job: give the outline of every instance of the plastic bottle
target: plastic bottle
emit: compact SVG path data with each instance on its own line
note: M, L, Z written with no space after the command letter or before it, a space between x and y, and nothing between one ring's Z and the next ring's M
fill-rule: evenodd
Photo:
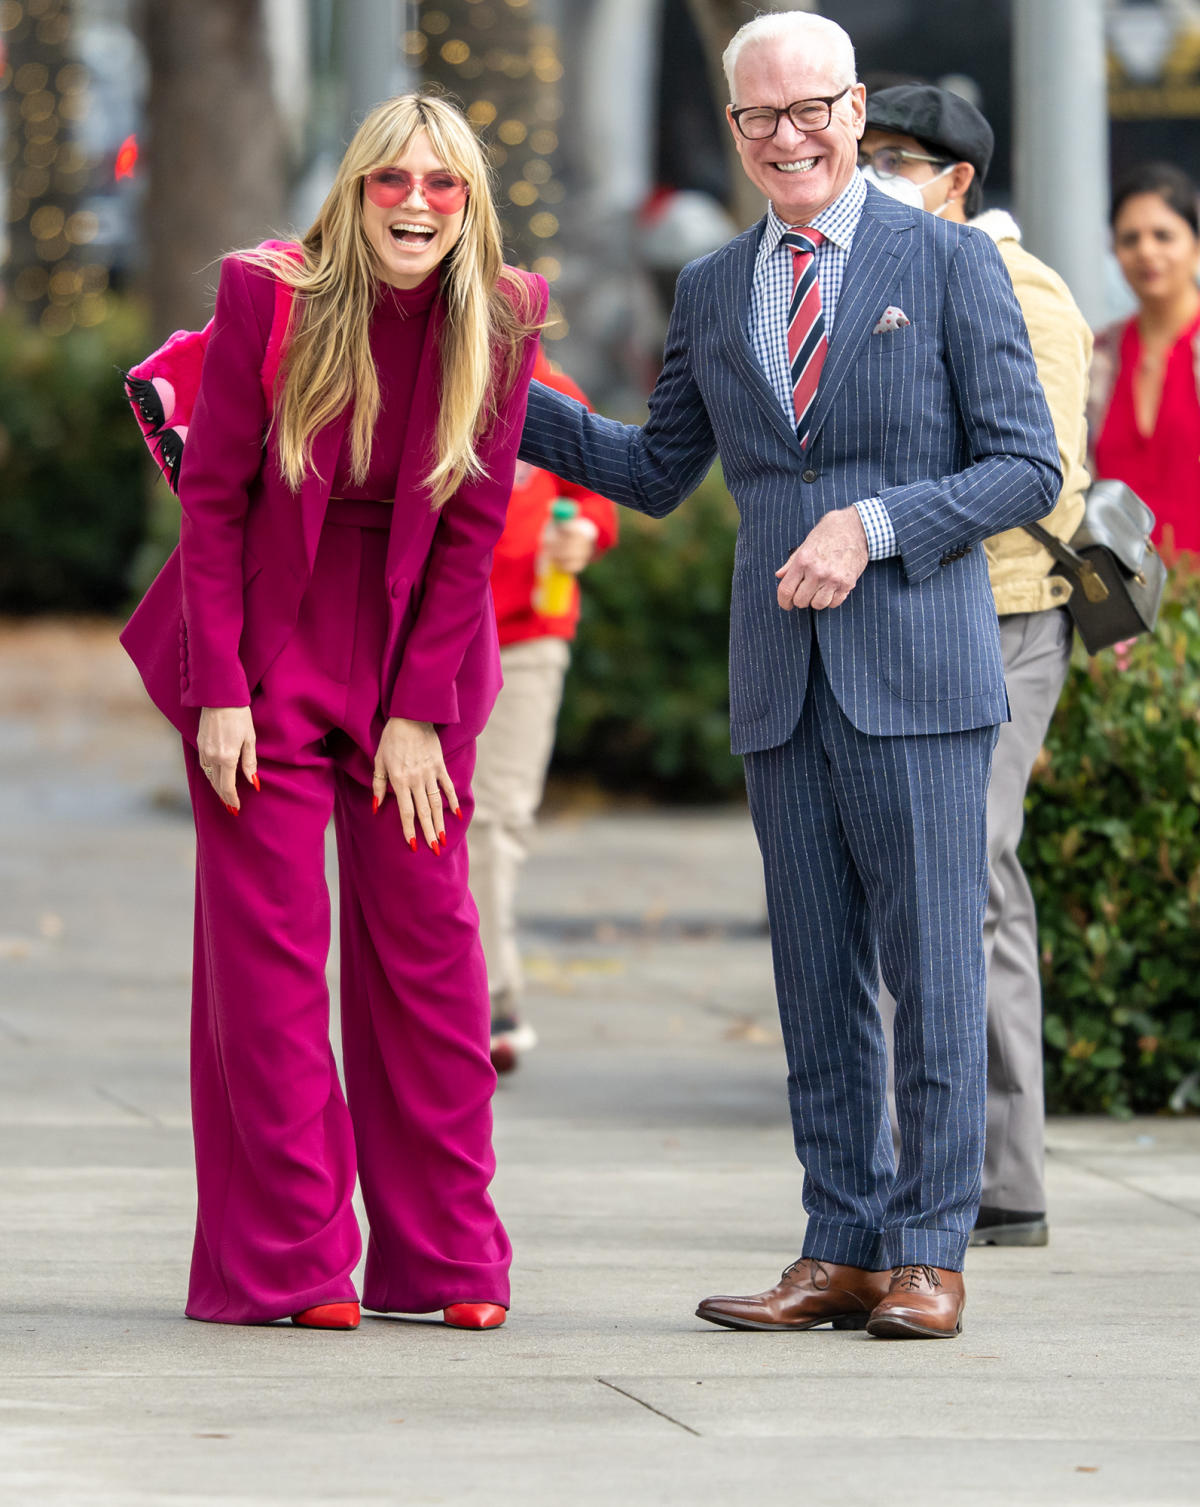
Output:
M534 609L540 616L552 618L565 616L571 611L574 601L575 576L553 565L544 548L538 558L532 604ZM579 513L578 502L560 497L552 503L550 514L550 527L568 522Z

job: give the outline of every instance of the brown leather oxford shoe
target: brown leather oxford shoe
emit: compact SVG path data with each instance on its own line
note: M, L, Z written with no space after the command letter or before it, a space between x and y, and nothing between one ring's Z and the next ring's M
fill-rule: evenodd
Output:
M873 1310L887 1293L891 1273L801 1258L786 1268L775 1288L752 1296L714 1296L701 1301L695 1315L717 1325L735 1329L775 1331L807 1330L829 1323L836 1329L864 1329Z
M962 1272L911 1264L898 1267L892 1273L888 1291L872 1312L866 1327L873 1336L890 1338L950 1338L961 1334L965 1292Z

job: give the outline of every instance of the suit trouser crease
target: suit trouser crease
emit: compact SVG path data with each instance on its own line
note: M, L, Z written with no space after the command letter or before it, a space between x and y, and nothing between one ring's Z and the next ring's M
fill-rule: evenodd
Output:
M387 529L328 521L294 634L252 695L261 793L239 781L240 815L230 817L200 771L196 750L184 743L197 830L197 897L193 1011L192 1096L199 1207L187 1312L194 1317L234 1323L267 1322L316 1303L352 1299L361 1241L351 1196L359 1172L371 1229L364 1298L369 1307L425 1313L455 1301L508 1301L509 1243L488 1195L493 1160L487 992L474 908L467 889L465 827L471 813L472 744L445 754L464 813L441 858L405 842L394 798L371 815L372 758L383 728L378 679L388 621L384 582ZM343 1059L347 1090L344 1095L329 1037L328 952L331 910L325 874L325 832L334 815L340 869Z
M1044 1178L1044 1107L1042 998L1036 915L1031 887L1018 857L1024 822L1024 802L1034 763L1043 744L1069 668L1072 642L1072 623L1064 609L1000 617L1000 633L1012 720L1000 727L987 796L989 887L984 927L984 951L987 974L988 1083L982 1201L986 1206L1041 1213L1046 1209ZM886 986L880 991L880 1010L890 1043L895 1004Z
M524 982L516 929L516 894L520 870L527 857L536 813L541 803L569 657L569 644L563 639L547 636L507 645L500 650L504 683L487 725L478 740L474 786L476 807L470 835L471 889L479 909L481 934L491 995L503 1008L520 1003Z
M777 992L789 1067L789 1095L797 1153L805 1169L804 1202L809 1216L803 1254L875 1269L911 1262L959 1269L979 1200L985 1097L985 1025L982 929L986 889L984 802L995 728L919 736L877 737L860 733L841 712L821 666L815 637L807 694L799 723L789 742L744 759L751 810L763 855ZM887 1116L887 1053L876 1000L880 967L900 1002L897 1018L901 1144L897 1166Z

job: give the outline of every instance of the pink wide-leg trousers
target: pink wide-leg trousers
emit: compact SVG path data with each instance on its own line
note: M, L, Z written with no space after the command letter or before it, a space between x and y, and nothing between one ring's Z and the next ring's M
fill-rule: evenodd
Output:
M261 794L239 779L240 815L230 815L199 769L196 750L184 744L198 839L192 1046L192 1104L198 1186L198 1214L187 1311L192 1318L232 1323L270 1322L314 1304L352 1299L361 1243L352 1201L357 1170L370 1228L363 1301L371 1309L429 1313L455 1301L509 1303L510 1244L487 1191L493 1172L488 993L476 911L468 890L466 828L472 809L473 742L446 756L465 820L448 815L444 853L407 846L393 797L372 816L371 766L383 724L378 676L388 617L384 570L389 509L381 504L332 503L295 632L252 698ZM333 813L340 871L341 1006L345 1097L331 1047L326 976L330 910L325 874L325 834Z

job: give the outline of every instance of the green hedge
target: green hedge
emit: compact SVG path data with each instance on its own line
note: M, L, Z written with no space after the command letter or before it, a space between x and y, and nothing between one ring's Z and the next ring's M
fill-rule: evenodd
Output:
M1127 1113L1200 1108L1200 702L1200 577L1176 569L1156 636L1138 640L1125 656L1109 651L1089 661L1079 649L1029 793L1023 859L1037 899L1043 964L1048 1101L1055 1110Z
M97 328L51 337L11 313L0 317L0 611L19 614L42 611L116 611L126 605L130 565L145 531L148 493L144 446L123 395L117 367L127 367L145 353L144 322L131 307L114 303L114 313Z

